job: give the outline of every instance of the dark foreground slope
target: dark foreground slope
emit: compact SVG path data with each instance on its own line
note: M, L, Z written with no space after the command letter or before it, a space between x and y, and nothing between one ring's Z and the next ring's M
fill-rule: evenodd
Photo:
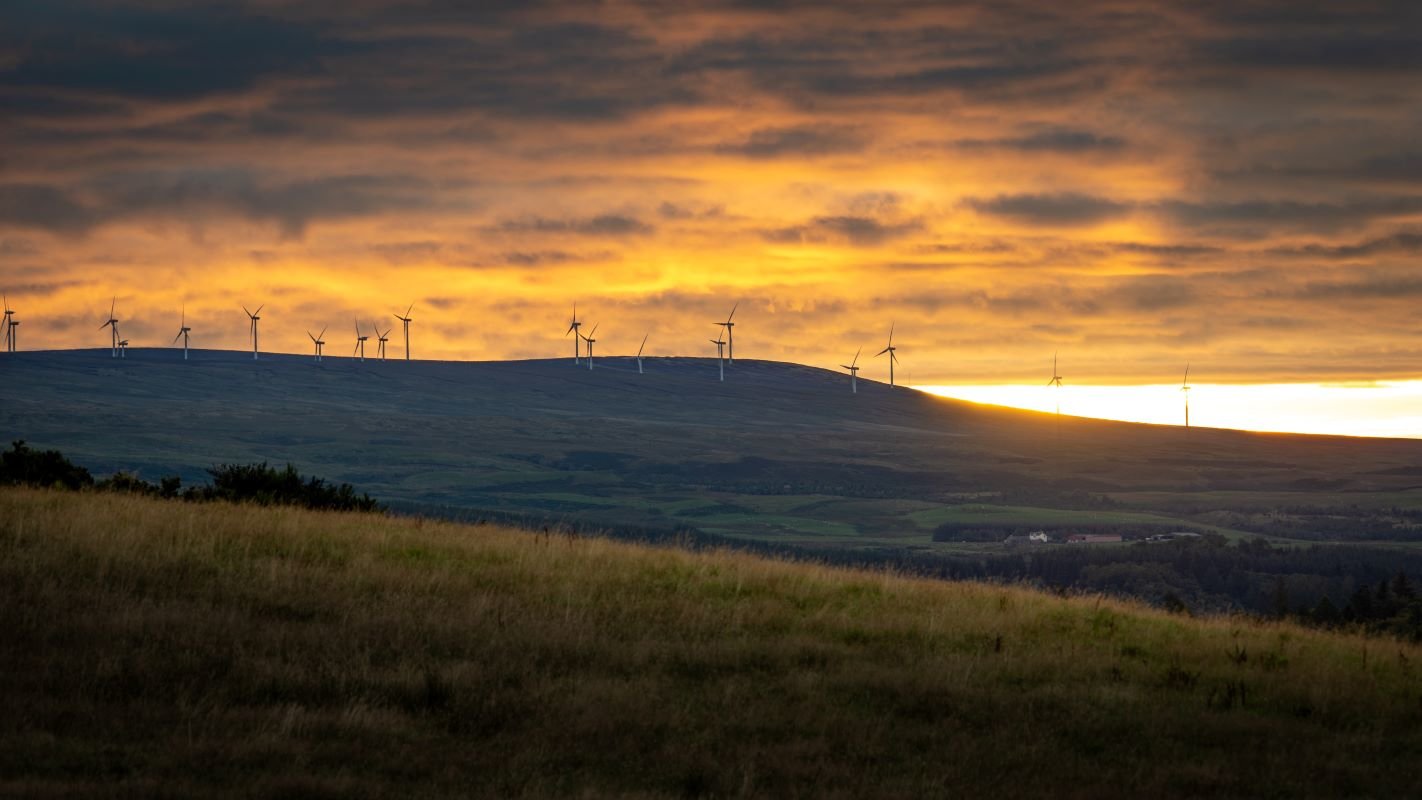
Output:
M720 553L701 554L413 520L9 489L0 495L0 796L248 797L633 796L983 797L1411 796L1422 782L1422 648L1237 619L1196 621L1095 598L1063 599L1016 589L912 580Z
M845 375L787 363L737 361L720 384L714 359L649 358L641 375L631 359L602 358L592 372L563 360L514 362L380 362L332 358L319 365L305 357L198 351L185 364L176 350L131 350L125 360L112 360L107 350L23 353L0 360L0 434L59 450L99 473L134 468L150 479L175 472L191 480L215 463L270 460L357 486L386 501L547 515L608 525L634 525L818 543L928 544L934 526L953 516L955 505L996 491L1018 506L1053 507L1079 492L1134 494L1164 507L1200 492L1274 492L1278 505L1311 501L1318 492L1391 495L1422 484L1422 442L1266 435L1064 418L952 401L865 380L852 396Z

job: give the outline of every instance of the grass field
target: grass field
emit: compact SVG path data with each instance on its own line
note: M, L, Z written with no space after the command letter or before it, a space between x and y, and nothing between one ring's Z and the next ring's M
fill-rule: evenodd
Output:
M0 796L587 797L617 796L992 797L1408 796L1422 783L1422 647L1241 619L1192 619L1092 597L1066 599L1014 588L936 582L770 561L732 553L697 553L418 520L7 489L0 496Z

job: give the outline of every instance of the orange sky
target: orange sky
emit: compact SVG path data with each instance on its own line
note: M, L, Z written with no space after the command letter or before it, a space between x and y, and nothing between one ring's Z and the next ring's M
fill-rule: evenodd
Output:
M485 4L358 2L340 6L252 1L199 11L168 3L20 3L0 38L0 285L19 314L25 349L100 346L110 297L134 345L168 344L185 303L195 347L244 347L248 328L240 306L263 304L262 348L303 353L324 324L329 354L350 352L354 319L396 325L390 314L414 302L416 357L492 359L562 355L572 302L599 328L600 352L632 352L647 332L649 354L713 355L714 323L738 301L737 355L832 366L878 350L893 322L905 379L925 385L1044 381L1052 352L1060 350L1071 382L1166 384L1190 361L1202 379L1221 383L1401 379L1421 377L1422 150L1418 144L1422 51L1416 10L1408 4L1362 3L1331 12L1279 3L1123 3L1048 4L790 3L766 12L731 3Z

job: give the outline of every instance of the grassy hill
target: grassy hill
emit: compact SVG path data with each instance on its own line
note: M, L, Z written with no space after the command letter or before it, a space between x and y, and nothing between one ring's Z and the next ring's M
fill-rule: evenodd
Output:
M730 552L698 553L424 520L156 501L116 495L5 489L0 501L0 794L11 796L811 796L815 797L1406 796L1422 783L1422 647L1237 619L1192 619L1098 598L1066 598L989 585L944 583L762 560Z
M936 550L953 546L932 541L934 528L944 520L972 520L984 501L999 503L992 521L1041 525L1043 508L1069 511L1078 493L1109 494L1122 507L1075 509L1080 524L1198 525L1234 537L1245 531L1292 536L1313 522L1285 527L1270 510L1319 504L1348 509L1422 508L1422 441L1269 435L1064 418L949 400L864 380L854 396L844 375L794 364L739 360L720 383L713 359L654 358L639 375L631 358L600 358L592 372L566 359L512 362L375 362L333 357L318 365L307 357L195 350L187 363L172 349L134 349L121 361L100 350L21 353L0 360L0 436L55 448L98 473L134 468L151 480L172 473L199 480L208 465L270 460L358 487L397 507L472 509L476 512L674 531L688 528L719 536L795 546Z

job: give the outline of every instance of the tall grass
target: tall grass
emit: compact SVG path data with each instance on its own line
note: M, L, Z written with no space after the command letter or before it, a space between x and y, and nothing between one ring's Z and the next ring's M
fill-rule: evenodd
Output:
M850 797L996 796L1407 795L1422 787L1422 647L1243 620L1193 620L1101 598L1060 598L1019 589L928 581L764 560L732 553L699 554L480 526L277 508L182 504L134 497L6 489L0 503L0 794L46 796L765 796Z

